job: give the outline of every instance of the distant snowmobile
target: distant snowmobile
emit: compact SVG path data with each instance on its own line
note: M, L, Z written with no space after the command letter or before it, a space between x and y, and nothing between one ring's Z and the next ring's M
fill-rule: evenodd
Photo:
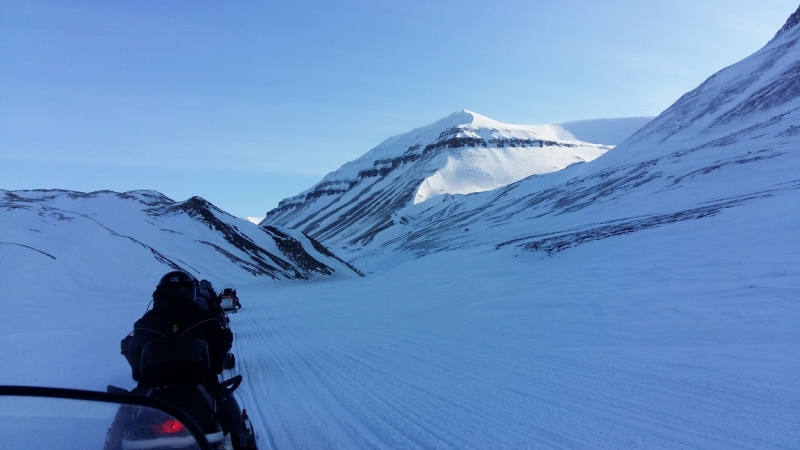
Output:
M233 353L228 353L226 356L223 367L228 370L233 369L235 366L235 357Z
M242 306L237 295L235 287L231 286L226 286L220 295L220 305L225 312L230 312L237 313Z

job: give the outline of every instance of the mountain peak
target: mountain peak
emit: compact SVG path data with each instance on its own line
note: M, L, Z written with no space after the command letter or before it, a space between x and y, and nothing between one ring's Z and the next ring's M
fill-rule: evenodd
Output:
M773 38L773 40L788 31L796 27L800 21L800 7L794 12L794 13L790 15L786 22L783 26L776 34Z
M478 118L485 118L485 117L474 112L469 110L464 109L453 113L444 119L442 121L454 122L458 124L466 125L470 125Z
M464 124L471 123L477 113L465 109L463 110L457 111L453 113L444 119L452 119L460 122Z
M507 125L496 121L467 109L455 112L436 123L436 127L453 128L451 127L466 126L472 128L499 128Z
M269 211L262 225L276 225L296 228L313 237L333 241L337 244L360 246L370 243L377 234L396 223L403 223L407 210L416 209L416 205L438 198L493 190L530 176L560 170L570 165L595 159L610 148L565 137L567 131L551 125L513 125L501 123L468 110L460 110L434 123L388 139L365 154L329 174L319 183L304 193L281 202L278 208Z

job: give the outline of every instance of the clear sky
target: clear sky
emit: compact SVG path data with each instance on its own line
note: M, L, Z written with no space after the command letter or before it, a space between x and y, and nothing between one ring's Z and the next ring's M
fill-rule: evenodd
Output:
M430 123L464 108L505 123L540 124L587 119L656 115L715 72L746 57L767 43L798 5L796 0L561 0L401 0L182 1L178 0L80 1L0 0L0 190L55 188L85 191L155 189L178 201L198 194L236 216L263 216L281 200L300 193L343 164L363 154L387 138Z

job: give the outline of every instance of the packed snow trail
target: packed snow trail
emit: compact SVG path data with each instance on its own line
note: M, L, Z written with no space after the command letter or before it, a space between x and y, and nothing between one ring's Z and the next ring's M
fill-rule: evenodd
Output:
M628 255L630 263L582 264L588 250L597 263L597 252L615 253L606 243L543 261L525 254L511 264L507 255L462 254L460 260L447 255L431 257L366 279L274 284L265 289L240 288L244 309L232 318L238 367L246 379L238 394L260 434L260 448L789 448L800 442L800 335L797 323L797 276L759 261L715 262L713 255L694 254L700 241L676 242L672 258ZM693 257L700 271L687 269L685 257Z

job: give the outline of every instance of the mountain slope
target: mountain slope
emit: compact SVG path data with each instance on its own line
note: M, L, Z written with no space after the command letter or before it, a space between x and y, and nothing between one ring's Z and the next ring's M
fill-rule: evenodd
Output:
M269 212L261 225L272 224L298 229L330 245L363 245L370 242L378 233L402 219L397 217L397 212L410 205L422 203L441 196L479 192L495 189L531 175L559 170L571 164L592 160L611 147L577 141L561 127L552 125L526 126L503 124L469 111L460 111L435 123L389 139L367 153L325 177L320 183L298 196L282 201L279 207Z
M396 213L397 220L383 228L382 238L362 247L348 247L350 259L386 254L397 260L396 249L414 257L436 252L474 246L507 247L552 253L584 243L684 221L719 215L729 209L776 197L785 199L782 213L800 218L800 203L796 194L800 188L800 75L800 28L796 25L784 29L763 48L751 56L715 74L617 147L591 162L572 166L560 171L531 177L493 191L463 196L450 196L403 208Z
M338 274L357 275L357 271L336 257L317 242L297 232L270 227L260 228L246 221L234 218L201 198L195 197L183 202L175 202L155 191L135 191L120 193L106 191L89 193L49 190L45 191L0 191L0 226L4 230L0 243L4 278L6 286L19 285L21 279L58 274L66 280L79 280L91 274L82 273L83 260L105 260L116 267L120 280L132 276L131 272L142 271L152 274L175 269L185 270L200 278L223 277L239 277L244 274L267 277L274 280L311 279ZM21 267L37 267L18 275Z

